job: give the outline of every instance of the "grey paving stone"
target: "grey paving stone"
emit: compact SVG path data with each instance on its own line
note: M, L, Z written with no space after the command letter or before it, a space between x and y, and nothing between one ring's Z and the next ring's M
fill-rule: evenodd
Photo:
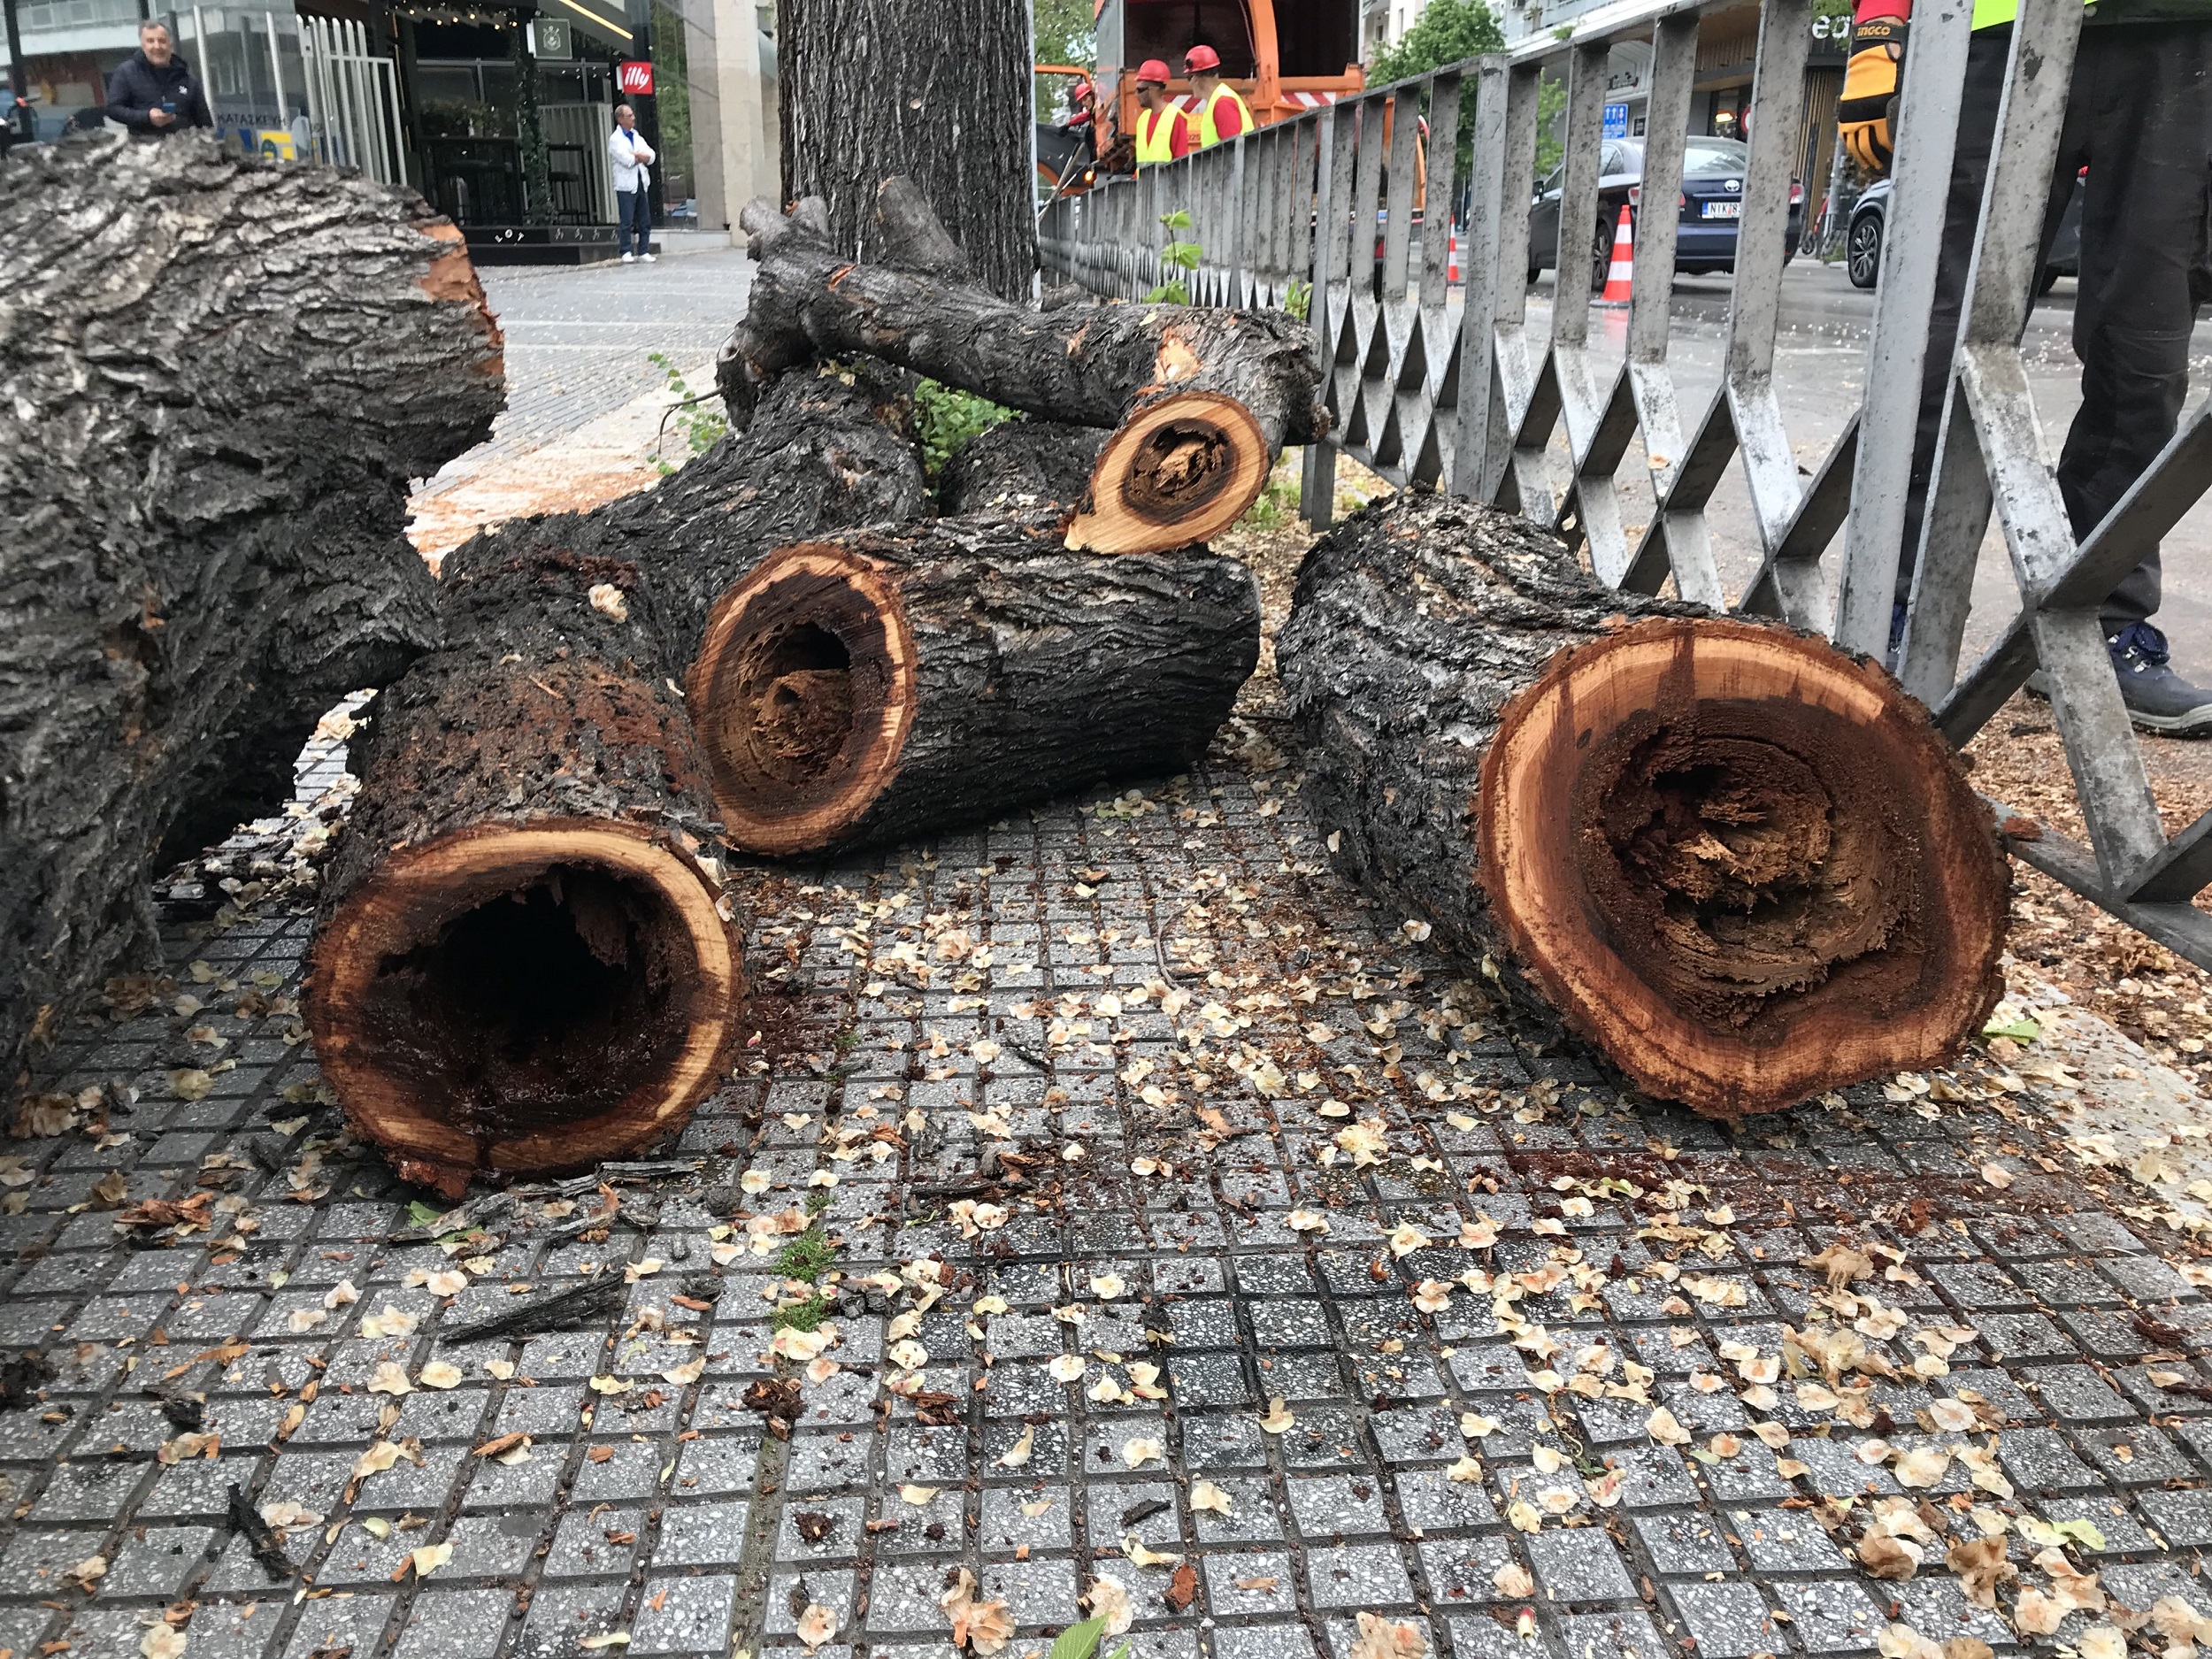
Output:
M1548 1600L1573 1602L1632 1599L1635 1588L1617 1547L1601 1529L1592 1527L1571 1531L1544 1532L1525 1540L1540 1593Z
M1783 1580L1770 1586L1785 1610L1790 1614L1795 1636L1808 1654L1860 1652L1876 1648L1879 1633L1888 1622L1880 1607L1857 1580L1805 1582Z
M1741 1581L1668 1585L1666 1594L1696 1643L1698 1653L1714 1659L1748 1659L1751 1655L1775 1653L1787 1647L1764 1599L1755 1586Z

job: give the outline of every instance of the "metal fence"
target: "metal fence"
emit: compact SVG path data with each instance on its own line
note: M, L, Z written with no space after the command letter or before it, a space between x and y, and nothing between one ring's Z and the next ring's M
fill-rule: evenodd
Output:
M1364 94L1050 207L1040 227L1045 266L1096 293L1140 300L1162 280L1160 213L1187 210L1202 262L1187 278L1194 303L1279 306L1307 284L1333 431L1307 450L1302 510L1318 526L1329 520L1338 449L1398 484L1422 483L1515 511L1565 535L1608 584L1724 605L1707 511L1731 461L1740 461L1760 559L1738 608L1787 619L1878 657L1887 649L1922 374L1970 28L1970 0L1924 0L1916 12L1862 405L1809 476L1800 473L1776 390L1775 354L1812 0L1763 0L1721 387L1702 408L1686 408L1668 357L1676 215L1639 214L1624 360L1615 367L1591 349L1594 227L1610 45L1633 38L1653 45L1640 199L1665 203L1679 194L1701 19L1732 0L1621 0L1563 31ZM2212 968L2212 918L2191 901L2212 879L2212 813L2168 840L2099 626L2100 603L2212 482L2212 399L2190 410L2171 445L2101 526L2078 545L2056 486L2018 349L2039 274L2039 230L2083 12L2082 0L2022 0L1901 651L1900 678L1963 746L2040 665L2090 837L2087 848L1991 803L2010 851L2201 966ZM1556 277L1548 342L1537 349L1525 326L1540 83L1548 69L1566 81ZM1994 649L1958 672L1972 573L1993 511L2010 556L2021 606ZM1647 462L1650 511L1640 531L1624 524L1616 476L1640 434ZM1449 283L1453 204L1465 189L1464 298ZM1458 179L1453 136L1473 100L1472 177ZM1562 427L1572 477L1555 490L1550 458ZM1421 180L1416 113L1432 133Z

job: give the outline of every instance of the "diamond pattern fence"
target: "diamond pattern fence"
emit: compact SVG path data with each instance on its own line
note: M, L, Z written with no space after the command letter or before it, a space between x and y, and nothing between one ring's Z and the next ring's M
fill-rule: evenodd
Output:
M1187 280L1195 303L1308 306L1334 429L1305 454L1304 516L1327 524L1339 450L1397 484L1432 487L1517 511L1568 538L1607 583L1727 608L1706 513L1732 461L1741 465L1761 562L1735 609L1783 618L1864 653L1887 650L1916 412L1971 23L1968 0L1939 0L1917 11L1898 123L1898 157L1860 407L1809 475L1800 472L1777 393L1775 357L1812 0L1769 0L1763 5L1722 384L1703 408L1686 407L1668 355L1677 221L1663 212L1638 217L1624 361L1592 350L1593 242L1611 242L1598 202L1609 54L1617 42L1648 40L1653 52L1641 199L1664 202L1679 193L1701 23L1727 1L1627 0L1586 14L1571 28L1389 85L1050 206L1040 227L1047 268L1101 295L1141 300L1162 280L1162 212L1187 210L1203 259ZM2117 583L2212 484L2212 399L2197 403L2162 456L2101 526L2078 541L2061 499L2019 349L2038 273L2039 226L2083 15L2078 0L2023 0L1980 224L1897 672L1962 746L2040 668L2090 837L2086 847L1990 803L2010 851L2201 966L2212 967L2212 918L2192 902L2212 879L2212 813L2169 838L2104 646L2098 609ZM1548 73L1566 84L1557 261L1548 342L1531 340L1526 312L1540 88ZM1961 653L1975 562L1993 515L2008 549L2021 605L1992 650L1962 672ZM1622 468L1640 436L1647 473L1647 510L1624 514ZM1453 135L1471 102L1471 166L1463 179ZM1465 201L1456 284L1449 204ZM1557 488L1552 462L1563 437L1571 477Z

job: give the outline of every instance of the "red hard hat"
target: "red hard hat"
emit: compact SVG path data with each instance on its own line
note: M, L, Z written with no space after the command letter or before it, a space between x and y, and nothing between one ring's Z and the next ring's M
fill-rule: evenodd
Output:
M1217 52L1210 46L1202 43L1193 46L1186 54L1186 68L1189 73L1195 73L1217 70L1221 63Z
M1135 79L1141 82L1149 81L1164 86L1171 80L1171 72L1164 60L1155 58L1146 60L1137 68Z

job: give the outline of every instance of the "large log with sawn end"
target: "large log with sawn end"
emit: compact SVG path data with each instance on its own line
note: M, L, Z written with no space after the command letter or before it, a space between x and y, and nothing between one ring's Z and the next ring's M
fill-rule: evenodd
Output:
M741 933L720 887L708 772L649 626L637 567L615 559L480 535L449 557L442 581L449 648L424 659L373 705L362 787L327 867L304 1009L320 1063L356 1131L381 1146L405 1176L457 1196L475 1172L518 1176L577 1168L645 1148L680 1128L726 1069L742 998Z
M190 134L154 145L101 135L16 150L0 166L0 1066L11 1076L81 995L123 969L158 964L149 876L290 795L293 761L322 713L351 690L386 684L435 640L434 583L403 535L411 485L484 437L503 398L500 339L457 232L411 193L323 168L245 159Z
M1554 1008L1647 1091L1724 1118L1775 1110L1838 1086L1955 1057L2000 996L2008 876L1985 812L1922 709L1878 665L1798 631L1604 590L1546 533L1463 503L1404 496L1352 518L1317 544L1302 569L1277 661L1309 754L1308 796L1347 873L1425 918L1509 988Z
M1018 806L1113 780L1174 773L1201 757L1258 659L1260 605L1252 576L1240 564L1196 549L1120 557L1071 553L1059 545L1056 514L949 519L795 543L764 561L717 606L685 690L714 773L716 803L733 845L772 856L909 839L935 828L992 819Z
M994 297L941 271L854 262L835 251L826 235L827 209L810 198L787 216L764 198L747 205L740 218L758 265L745 317L723 350L717 378L734 422L744 425L760 392L784 371L810 359L868 355L1051 420L1114 429L1093 470L1089 497L1066 530L1071 549L1106 551L1163 550L1203 541L1234 522L1257 495L1281 447L1317 438L1326 428L1308 329L1285 314L1160 304L1111 305L1041 312Z

